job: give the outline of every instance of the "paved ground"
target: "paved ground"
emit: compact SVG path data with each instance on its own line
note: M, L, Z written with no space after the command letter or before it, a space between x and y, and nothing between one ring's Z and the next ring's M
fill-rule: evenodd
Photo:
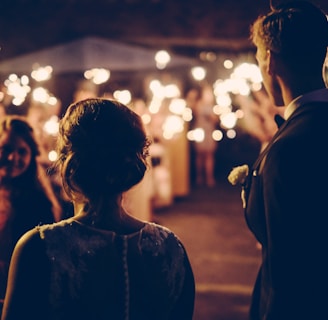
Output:
M154 218L158 222L168 227L178 235L186 246L195 275L196 285L196 298L194 320L246 320L252 287L260 261L260 252L256 246L256 242L245 223L239 195L239 189L221 181L215 188L193 188L188 196L182 199L176 199L173 205L168 208L156 210Z

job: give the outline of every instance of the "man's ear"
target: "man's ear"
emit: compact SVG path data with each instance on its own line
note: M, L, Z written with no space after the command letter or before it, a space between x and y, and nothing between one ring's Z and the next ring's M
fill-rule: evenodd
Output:
M271 76L274 75L278 76L279 75L283 72L285 68L280 58L279 54L277 54L270 50L267 50L267 71Z
M268 74L272 75L276 73L276 64L274 52L273 54L271 50L267 50L267 62L268 60L267 66L267 70Z

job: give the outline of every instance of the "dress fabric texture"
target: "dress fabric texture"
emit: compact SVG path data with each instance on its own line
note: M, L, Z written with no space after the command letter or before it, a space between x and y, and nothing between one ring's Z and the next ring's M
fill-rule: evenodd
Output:
M40 276L51 280L49 284L49 296L45 298L47 306L43 319L55 320L72 319L114 319L131 320L192 319L193 307L193 277L189 261L184 248L180 241L170 230L153 223L148 223L138 232L127 235L120 235L109 231L97 229L83 224L74 220L70 220L38 227L40 238L46 250L45 267Z
M247 205L245 210L245 214L248 226L262 246L262 261L253 294L250 320L328 319L327 303L328 299L328 262L326 254L328 243L328 212L327 205L328 189L327 185L328 177L327 167L328 163L327 146L328 136L327 124L328 114L328 101L312 101L300 106L279 129L275 136L258 158L249 175L246 190Z

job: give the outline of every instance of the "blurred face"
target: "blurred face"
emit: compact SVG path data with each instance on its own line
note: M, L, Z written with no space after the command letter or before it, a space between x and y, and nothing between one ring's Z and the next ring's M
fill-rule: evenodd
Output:
M32 153L30 148L28 144L22 139L18 137L12 137L7 131L0 136L0 176L12 177L13 178L19 176L24 173L27 169L31 161L32 157Z

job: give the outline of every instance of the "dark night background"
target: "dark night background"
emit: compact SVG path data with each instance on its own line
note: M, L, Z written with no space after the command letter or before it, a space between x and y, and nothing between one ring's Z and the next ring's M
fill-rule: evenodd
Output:
M97 36L130 44L135 44L150 48L163 49L192 58L199 59L201 52L212 52L229 56L252 52L253 48L249 38L249 26L259 14L266 12L270 6L270 1L265 0L89 0L0 0L0 62L4 60L88 36ZM242 162L252 162L258 151L260 146L257 140L247 135L243 135L235 141L227 140L221 141L217 153L217 175L225 175L232 165L237 165ZM57 87L53 88L54 93L61 92L63 104L68 104L72 96L65 96L64 89L74 84L75 78L67 75L63 75L57 79ZM328 4L327 0L312 1L319 5L323 10L328 11ZM132 74L129 78L125 73L121 78L138 79L133 82L139 84L138 75ZM280 1L272 1L274 5ZM126 83L121 79L121 85Z

